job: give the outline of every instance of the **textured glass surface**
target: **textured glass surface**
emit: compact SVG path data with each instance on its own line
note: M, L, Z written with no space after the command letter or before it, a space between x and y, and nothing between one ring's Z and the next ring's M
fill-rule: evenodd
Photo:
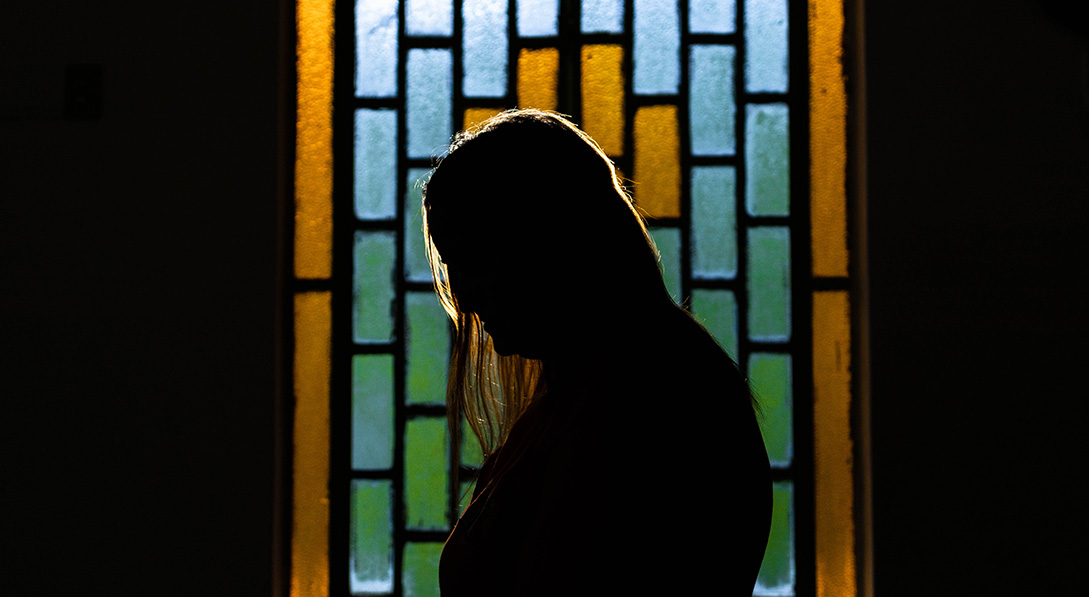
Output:
M692 312L714 337L727 353L736 358L738 349L738 309L736 299L733 292L727 290L695 289L692 293Z
M448 476L448 448L446 423L444 418L427 417L407 420L405 430L405 507L406 527L416 530L447 530Z
M449 357L448 351L450 340L448 318L433 292L408 292L405 296L407 370L406 399L407 403L444 403L446 390L446 369Z
M735 154L735 130L736 108L734 100L734 73L735 47L727 45L694 45L690 47L689 69L690 142L692 155L724 156Z
M357 355L352 357L352 468L356 470L369 470L388 469L393 466L394 391L393 376L393 356L386 354L374 355Z
M768 544L754 591L754 595L795 595L794 530L793 483L788 481L773 483L773 512Z
M633 89L635 94L674 94L678 92L680 77L680 27L676 0L634 0L633 43Z
M517 6L516 16L518 35L525 37L553 36L558 34L558 18L559 0L516 0Z
M559 48L546 48L536 49L522 48L519 53L517 79L517 104L519 108L537 108L545 110L555 110L557 106L557 91L559 60Z
M787 0L744 0L744 35L746 48L744 69L746 90L750 92L786 92L788 88L788 31Z
M772 465L783 467L790 465L793 455L792 432L792 407L793 403L792 386L792 360L789 354L763 353L754 353L749 357L748 374L753 389L762 408L763 417L760 421L766 448Z
M821 92L809 94L808 119L809 188L811 259L811 275L815 277L847 277L849 273L847 198L847 99L843 41L845 24L841 0L814 0L811 4L807 35L809 54L809 89ZM836 573L827 572L822 576L842 595L855 595L857 588L846 566L853 567L854 556L850 554L850 563L837 569Z
M333 88L332 7L330 3L299 0L297 7L296 115L294 169L294 276L301 279L328 279L332 273L332 223L333 205L332 196L333 178L331 169L333 136L332 123ZM292 582L321 583L320 576L327 574L327 566L322 570L311 570L301 574L292 571Z
M791 308L790 287L790 240L789 229L785 227L759 227L748 230L748 270L747 275L750 294L748 316L749 338L759 341L787 341L790 337L791 329L790 318Z
M392 514L391 485L389 481L377 480L351 480L350 500L350 532L349 536L350 588L352 594L361 594L393 591L392 527Z
M734 0L689 0L689 32L694 33L715 33L720 34L733 33L736 28L736 8Z
M506 94L507 82L508 50L506 0L463 0L463 94L469 97L499 97Z
M748 180L746 190L746 210L753 215L789 215L790 206L789 113L786 104L748 104L746 108L746 162L748 166Z
M395 259L395 234L387 232L369 232L356 231L354 244L353 320L353 340L358 343L385 342L391 340L393 329L393 306L395 295L393 271Z
M356 45L357 50L355 86L356 95L362 97L391 97L397 95L397 52L398 4L397 0L358 0L356 7Z
M405 0L405 31L408 36L451 36L453 29L453 0Z
M681 234L678 228L668 227L670 228L649 228L651 235L660 254L660 262L663 269L663 275L666 287L673 299L678 303L682 303L681 264Z
M635 115L634 132L635 147L634 164L634 201L652 217L680 217L681 178L680 167L680 146L678 132L677 107L672 105L640 107Z
M422 227L422 187L430 170L421 168L409 168L407 174L404 210L405 277L411 281L428 282L432 280L430 269L426 257L426 250Z
M405 544L403 555L402 582L404 597L439 597L438 578L438 566L443 547L442 542L424 543L410 542Z
M737 261L736 190L735 168L731 166L704 166L692 168L690 185L691 193L691 252L692 276L698 278L734 278L737 272Z
M397 114L395 110L356 110L355 117L354 196L356 217L362 219L385 219L394 217L396 205L397 129Z
M623 33L624 4L623 0L581 0L581 32L586 33Z
M446 152L452 130L451 100L453 91L450 52L446 50L426 49L413 49L408 52L406 68L406 102L407 152L410 158L426 158Z
M582 129L594 139L608 156L619 156L624 154L624 82L621 66L623 58L623 48L618 45L584 45L581 50L581 59Z

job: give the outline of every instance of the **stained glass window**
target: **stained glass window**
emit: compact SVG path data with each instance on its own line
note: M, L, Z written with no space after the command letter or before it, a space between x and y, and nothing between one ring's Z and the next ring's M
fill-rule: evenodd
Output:
M824 573L814 549L842 555L844 532L822 532L845 519L813 494L822 482L843 493L842 460L849 459L849 434L839 416L848 384L849 322L845 246L816 237L846 235L840 187L797 166L819 162L811 141L825 123L805 72L820 52L833 51L825 70L838 68L838 20L823 45L806 42L806 4L784 0L357 0L337 6L337 38L334 207L308 211L311 191L296 189L296 265L332 258L332 271L297 269L296 392L326 392L326 433L294 438L297 454L306 442L325 441L332 451L311 461L295 460L296 473L309 462L327 462L328 554L317 539L292 547L292 595L437 595L437 560L482 456L472 437L449 437L445 422L444 390L451 329L431 290L421 231L420 183L455 131L509 107L537 107L566 113L601 145L631 182L635 203L647 213L669 292L696 315L745 371L764 409L761 424L773 469L774 512L769 543L755 595L806 595L842 585L843 573ZM303 54L306 21L310 5L332 4L300 0L300 127L309 104ZM813 450L814 433L848 442L831 456ZM309 325L324 331L332 355L314 354ZM328 387L298 389L299 378L329 372ZM300 233L317 238L335 213L337 225L324 241L298 241ZM327 557L325 581L307 571ZM312 150L300 134L300 156ZM331 174L314 188L325 194ZM843 128L832 115L833 136ZM812 30L827 35L820 20ZM320 168L320 154L307 167Z

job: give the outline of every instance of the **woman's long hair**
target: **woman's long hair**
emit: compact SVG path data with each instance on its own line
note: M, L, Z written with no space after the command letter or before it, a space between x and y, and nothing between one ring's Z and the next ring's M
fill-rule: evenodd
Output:
M562 271L563 283L578 291L609 289L608 294L630 306L672 302L662 280L658 254L644 222L624 188L612 162L588 135L557 113L534 110L509 110L456 135L446 156L437 164L423 190L423 219L428 258L439 300L456 327L447 388L447 411L452 437L457 438L462 415L488 457L502 446L515 422L544 388L546 362L517 355L498 355L477 314L461 310L438 246L446 239L487 244L488 249L516 253L530 271Z

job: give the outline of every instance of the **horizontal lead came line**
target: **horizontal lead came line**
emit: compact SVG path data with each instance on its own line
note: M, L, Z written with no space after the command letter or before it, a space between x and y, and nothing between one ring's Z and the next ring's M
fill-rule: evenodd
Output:
M850 279L846 277L814 277L810 279L810 289L814 291L850 291Z
M735 154L733 155L710 156L708 155L691 155L684 159L684 165L689 166L716 166L721 165L736 166L742 163L743 159Z
M735 33L716 34L714 33L682 33L681 38L682 44L709 45L726 45L730 44L735 45L741 43L741 38L739 34Z
M399 97L385 97L379 98L354 96L353 105L354 109L400 109L403 103Z
M449 530L441 531L426 531L405 529L403 535L405 542L422 543L430 542L431 543L444 543L450 534Z
M397 228L397 219L363 220L356 219L356 229L363 231L395 231Z
M673 94L665 95L660 94L652 95L640 95L632 93L632 103L636 108L645 106L666 104L673 105L677 104L681 99L680 95Z
M296 293L315 292L328 292L333 290L333 283L331 279L294 278L289 283L289 287L291 291Z
M454 45L453 37L441 36L416 36L406 35L402 38L404 48L411 49L453 49Z
M349 472L349 479L370 480L393 480L395 475L392 469L383 469L369 470L351 469Z
M782 93L749 93L743 92L739 94L739 102L756 104L765 103L780 103L789 102L792 94L790 92Z
M366 355L387 354L396 352L397 346L396 340L389 342L361 343L353 343L351 351L352 356L361 355Z
M444 404L416 404L414 403L405 405L405 414L408 419L425 418L432 418L441 417L445 419L446 415L446 408Z

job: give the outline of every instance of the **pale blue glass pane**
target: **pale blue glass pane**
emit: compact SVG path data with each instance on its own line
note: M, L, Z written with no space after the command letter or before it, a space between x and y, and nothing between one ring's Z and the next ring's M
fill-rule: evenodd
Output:
M750 92L786 92L788 88L789 71L788 62L788 29L787 0L745 0L744 5L744 34L746 49L744 70L746 90Z
M403 596L408 597L439 597L438 574L439 563L443 547L443 543L422 543L410 542L405 544L403 555L402 580Z
M633 81L634 92L638 94L674 94L678 92L680 75L680 27L676 0L634 0Z
M794 544L795 540L794 519L793 483L788 481L773 483L773 512L768 544L753 595L795 595L795 571Z
M792 430L792 360L790 354L768 353L754 353L749 357L748 370L748 377L754 393L761 406L762 416L759 421L770 462L775 467L785 467L790 465L793 457Z
M451 36L453 29L453 0L405 0L405 33L414 36Z
M748 167L748 178L746 188L746 211L753 215L790 215L790 171L789 116L788 107L784 104L748 104L746 108L746 163Z
M464 0L463 7L463 92L466 97L498 97L506 94L508 49L507 32L507 4L505 0Z
M411 281L430 282L433 278L427 261L425 241L422 228L422 186L430 170L419 168L408 169L404 209L405 274L407 279Z
M410 292L405 294L407 373L406 398L407 403L426 403L441 404L445 402L446 382L446 370L449 359L449 319L433 292Z
M734 278L737 271L737 231L735 207L736 183L735 169L731 166L705 166L691 168L691 252L692 276L698 278Z
M356 95L362 97L391 97L397 95L397 35L398 21L397 12L398 4L397 0L359 0L356 5L356 66L355 89Z
M356 343L385 342L391 340L393 329L393 306L395 295L393 274L395 259L395 234L387 232L377 232L369 233L357 231L354 238L353 287L353 339Z
M395 217L396 202L397 136L397 114L395 110L357 110L355 115L354 198L356 217L362 219L385 219Z
M788 341L791 333L790 317L791 309L790 287L790 242L789 229L785 227L755 227L748 231L748 272L749 304L748 313L749 337L757 341Z
M736 28L736 8L734 0L689 0L689 32L694 33L707 33L722 34L733 33Z
M358 470L371 470L388 469L393 466L394 389L393 384L393 355L380 354L376 355L355 355L352 359L352 468Z
M448 530L447 512L449 496L448 478L449 444L447 440L447 426L444 418L427 417L407 420L405 431L405 475L404 482L406 527L415 530Z
M690 126L691 154L696 155L722 156L735 154L735 130L736 108L734 97L734 65L736 50L732 45L693 45L690 49Z
M723 349L734 358L738 353L738 311L737 302L733 292L727 290L695 289L692 293L692 312L695 316L715 338Z
M559 0L517 0L517 11L516 16L518 35L524 37L530 37L553 36L558 34L558 18Z
M350 563L350 590L353 595L393 591L393 559L391 482L375 480L352 480L350 494Z
M680 230L676 228L650 228L650 233L660 253L664 279L667 290L676 302L681 303L681 237Z
M624 4L623 0L581 0L581 32L586 33L623 33Z
M407 145L408 156L412 158L426 158L445 153L452 133L451 97L453 92L451 56L449 50L423 49L413 49L408 52L406 69L407 85L406 109Z

